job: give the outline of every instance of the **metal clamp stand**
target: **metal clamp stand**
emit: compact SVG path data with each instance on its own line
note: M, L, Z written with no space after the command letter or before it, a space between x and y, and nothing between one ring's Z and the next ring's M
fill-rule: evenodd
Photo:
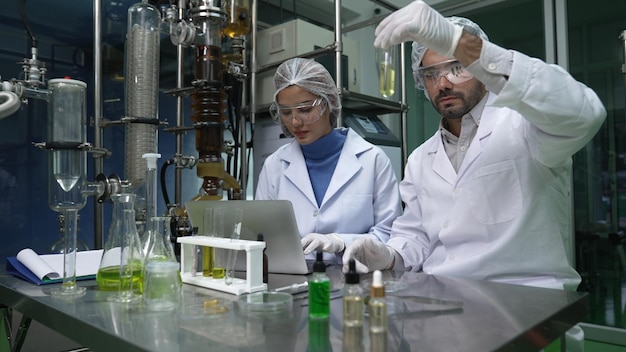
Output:
M265 247L265 242L201 236L186 236L177 238L177 242L181 244L181 278L183 282L195 285L238 295L245 293L250 293L267 290L267 284L263 283L262 262L262 252ZM231 284L226 284L225 279L215 279L211 277L205 277L200 273L193 273L197 275L192 275L192 271L197 270L193 261L193 257L192 251L196 250L196 246L212 247L233 250L243 250L246 254L246 278L242 279L234 278Z

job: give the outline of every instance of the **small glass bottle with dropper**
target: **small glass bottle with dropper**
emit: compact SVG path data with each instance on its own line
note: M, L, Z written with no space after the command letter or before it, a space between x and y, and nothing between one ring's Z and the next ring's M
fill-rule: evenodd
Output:
M308 299L309 319L328 319L330 312L330 282L329 278L326 274L326 266L323 260L323 252L319 251L318 250L316 260L313 266L313 272L309 280L309 294Z
M373 272L373 278L370 293L370 299L368 304L369 312L370 351L386 351L387 339L387 306L385 296L385 289L383 283L381 271L377 270Z
M343 352L359 352L363 350L362 341L363 341L364 309L363 290L359 284L360 278L355 266L355 259L349 259L349 271L344 275L343 302Z

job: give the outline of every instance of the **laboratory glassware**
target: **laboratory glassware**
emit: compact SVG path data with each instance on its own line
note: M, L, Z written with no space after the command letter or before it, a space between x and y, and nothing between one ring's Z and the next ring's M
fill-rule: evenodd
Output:
M165 216L161 217L152 217L149 221L148 231L149 235L148 239L147 250L144 261L145 263L152 262L177 262L170 239L171 229L170 225L171 223L171 217Z
M226 266L225 271L225 282L228 286L233 283L234 275L234 270L236 262L238 251L232 249L228 251ZM239 240L242 228L243 214L243 210L237 207L234 211L234 225L233 230L231 235L231 239L235 240Z
M60 238L56 241L48 248L48 252L54 254L60 254L64 253L65 249L65 217L63 213L60 213L58 217L59 221L59 226ZM77 238L76 243L76 247L77 251L85 251L90 250L88 246L84 242ZM80 213L77 218L77 224L80 220Z
M250 17L248 4L248 0L226 0L225 4L228 21L227 25L223 30L223 34L231 38L238 36L246 36L250 30Z
M377 48L375 54L376 67L379 77L379 92L383 97L388 98L392 97L395 93L395 78L396 70L397 50L397 46L393 45L385 49Z
M143 294L144 305L147 309L155 311L166 311L176 308L180 300L181 286L179 264L175 261L150 261L145 264Z
M324 352L333 351L330 340L330 324L328 316L324 318L308 319L308 345L307 352Z
M147 2L147 0L143 0L129 7L125 54L125 119L130 123L126 123L125 142L125 175L132 185L138 197L135 204L138 216L145 212L143 194L140 190L145 186L146 164L141 157L146 153L156 153L158 140L158 104L160 35L161 17L159 9Z
M144 255L147 255L149 240L149 223L150 219L157 216L157 160L162 156L157 153L146 153L142 155L146 162L145 202L146 225L143 232L140 230L140 238L142 245L142 251Z
M143 261L135 218L135 209L124 209L122 219L117 227L120 242L119 253L119 264L116 272L110 272L110 274L115 276L119 279L117 293L107 298L110 301L124 303L133 303L141 301L141 297L143 282Z
M150 310L169 310L173 309L177 306L180 299L182 280L180 276L180 267L174 254L170 239L170 229L171 217L153 217L149 219L148 232L148 249L144 260L143 285L143 297L144 305Z
M344 276L345 283L343 289L343 352L357 352L363 350L363 346L364 308L364 297L363 290L360 284L360 278L359 274L356 270L356 262L352 257L349 261L349 270Z
M79 296L85 294L86 288L76 285L77 220L78 216L78 211L86 205L86 197L84 191L86 187L85 177L86 173L86 153L80 148L86 139L86 111L85 98L86 86L85 82L69 79L50 79L48 85L51 93L49 108L48 140L47 145L52 154L48 159L48 204L51 209L62 214L64 221L64 248L63 253L64 265L62 286L51 290L52 296Z
M373 274L372 284L370 290L370 298L368 303L369 317L370 347L372 352L385 351L387 350L387 305L385 297L385 289L382 278L382 271L376 270Z
M314 319L328 319L330 312L330 282L329 278L326 274L326 266L323 260L323 252L318 250L313 267L313 272L309 280L309 294L308 298L309 320Z
M203 211L203 235L210 237L224 237L224 208L205 208ZM203 276L219 279L223 278L225 274L225 267L224 263L216 261L216 250L214 247L202 246L202 268Z
M103 255L97 275L96 280L100 289L106 291L119 291L122 289L126 291L134 291L141 294L142 288L142 272L143 256L137 231L134 217L129 220L130 210L134 214L134 203L136 196L130 192L111 195L113 203L113 214L107 238L105 243ZM133 296L129 293L127 296L132 300ZM130 270L130 280L128 276Z

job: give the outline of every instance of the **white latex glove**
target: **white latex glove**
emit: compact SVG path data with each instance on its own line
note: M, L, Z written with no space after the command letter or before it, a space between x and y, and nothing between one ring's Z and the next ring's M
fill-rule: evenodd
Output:
M382 270L391 269L395 255L395 250L381 242L372 239L368 237L355 240L351 245L347 247L343 255L343 272L347 272L349 268L349 259L354 257L357 272L362 273L367 273L376 270Z
M301 239L303 250L305 255L310 253L314 251L319 251L335 253L340 252L345 248L345 244L343 240L335 233L328 234L310 233Z
M462 27L453 24L446 19L438 12L420 0L421 1L415 1L386 17L377 27L375 31L376 38L374 42L375 47L383 48L409 41L415 41L441 55L452 57L463 31Z

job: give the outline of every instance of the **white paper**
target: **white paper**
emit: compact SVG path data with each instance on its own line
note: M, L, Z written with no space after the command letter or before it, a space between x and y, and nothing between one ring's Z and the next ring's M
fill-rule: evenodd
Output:
M17 253L16 259L20 262L30 270L41 280L46 276L51 279L57 279L61 277L58 271L57 271L52 267L40 258L40 256L30 248L26 248ZM62 266L61 271L62 273Z
M30 248L27 248L20 251L16 257L19 261L36 275L41 281L45 276L49 279L58 279L63 278L64 258L64 254L51 254L39 255ZM102 257L103 249L98 250L82 251L76 252L76 277L94 275L96 275L100 265L100 261Z

